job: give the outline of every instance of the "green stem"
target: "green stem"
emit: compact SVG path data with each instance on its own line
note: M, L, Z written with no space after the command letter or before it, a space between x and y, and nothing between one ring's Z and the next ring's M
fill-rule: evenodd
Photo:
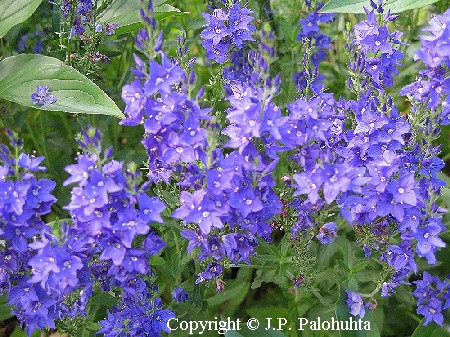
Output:
M43 150L39 144L39 141L38 141L36 136L33 130L33 129L27 120L26 118L25 120L25 124L31 137L32 141L37 152L43 152Z
M381 284L378 284L377 286L371 293L367 294L362 294L361 292L360 296L363 298L371 298L377 294L380 290L381 288Z
M56 170L53 167L51 159L48 153L46 144L47 140L46 123L46 111L40 111L40 115L39 117L40 121L40 125L42 138L43 150L48 169L53 172L55 172L56 176L57 176Z

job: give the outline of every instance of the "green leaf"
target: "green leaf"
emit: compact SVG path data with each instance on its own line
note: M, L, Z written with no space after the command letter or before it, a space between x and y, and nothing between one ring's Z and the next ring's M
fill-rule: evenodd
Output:
M439 326L433 322L432 322L426 326L424 326L424 319L416 329L411 337L447 337L449 336L449 332L444 329L445 328Z
M167 4L163 4L163 5L156 7L155 6L154 12L155 18L159 20L162 20L169 17L183 15L188 13L186 12L182 12L177 8L171 5Z
M210 307L219 305L227 301L234 301L239 304L244 298L250 288L250 282L244 282L240 283L233 287L227 287L223 293L219 293L207 299L207 302Z
M276 330L278 324L277 320L272 320L271 324L276 326L271 326L269 330L264 324L262 324L261 320L258 320L259 326L256 330L249 330L246 323L241 324L238 331L228 331L225 333L225 337L286 337L286 335L281 331ZM257 322L254 320L251 326L255 327L257 326L253 324Z
M364 13L364 7L369 9L371 8L369 0L331 0L319 11L322 12L347 13ZM387 0L384 8L385 10L389 9L393 13L399 13L408 10L420 8L434 3L439 0Z
M10 337L27 337L27 336L26 332L19 328L16 328L13 332Z
M110 307L117 304L117 299L105 292L100 292L91 297L90 300L89 300L91 304L103 306Z
M366 310L365 316L362 320L361 327L363 328L360 330L340 330L339 332L341 337L380 337L380 333L378 329L377 325L374 320L372 312L370 310ZM349 309L346 304L347 295L345 289L341 284L340 289L340 297L335 306L335 310L336 316L338 321L350 322L350 320L358 322L359 318L358 316L354 316L349 313ZM366 327L371 329L365 330ZM358 327L359 329L359 322Z
M4 296L0 296L0 321L2 321L7 319L13 316L11 312L11 307L12 306L8 305L8 300L7 295L2 295Z
M26 20L33 14L40 4L42 0L0 0L0 38L4 36L12 27Z
M112 116L124 119L124 115L111 98L89 79L73 68L64 64L58 59L46 56L34 54L21 54L16 56L8 57L0 62L0 98L26 106L43 110L68 112L73 113L100 114ZM41 106L33 103L30 95L35 92L37 86L49 86L50 93L56 96L57 102Z
M12 307L10 305L6 304L0 304L0 321L6 320L7 319L13 316L11 312Z
M150 260L150 264L153 266L157 266L166 264L167 262L161 256L157 255L153 255Z
M116 34L124 34L144 27L139 11L141 7L141 3L139 1L119 0L115 0L98 16L98 21L103 22L114 22L119 26L116 30ZM168 17L187 14L172 6L165 3L169 0L165 0L153 1L155 18L161 20Z

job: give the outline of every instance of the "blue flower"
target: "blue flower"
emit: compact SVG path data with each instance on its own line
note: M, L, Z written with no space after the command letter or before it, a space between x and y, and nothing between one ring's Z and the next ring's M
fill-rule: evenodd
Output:
M360 316L362 319L365 315L365 309L364 302L362 299L360 294L354 292L346 291L347 297L346 303L350 310L350 313L354 316Z
M333 238L337 236L337 227L336 223L332 222L329 222L320 227L319 232L316 237L322 245L323 244L330 244L333 242Z
M45 86L37 86L35 92L31 94L31 98L34 104L43 105L56 103L57 99L55 95L47 93L49 92L49 87Z
M190 300L189 295L184 289L182 286L179 286L172 291L171 295L173 300L175 300L177 303L186 302Z

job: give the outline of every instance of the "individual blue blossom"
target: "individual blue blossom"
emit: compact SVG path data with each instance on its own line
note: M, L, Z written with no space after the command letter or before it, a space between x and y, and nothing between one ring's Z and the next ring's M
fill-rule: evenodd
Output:
M428 221L424 227L421 227L415 232L414 237L417 241L416 251L418 255L426 258L429 264L433 264L436 263L436 259L435 254L437 248L441 248L446 246L444 242L437 236L443 231L442 225L438 222L432 221Z
M416 206L417 202L415 191L415 179L414 174L409 172L403 171L400 174L399 180L393 180L387 185L386 189L394 196L394 200L398 203L405 203L409 205Z
M350 310L350 314L354 316L360 316L362 319L365 315L365 307L364 302L362 299L361 295L358 293L347 291L346 292L347 296L346 303Z
M195 284L198 284L205 281L206 280L216 279L216 281L221 274L222 274L223 270L221 265L215 262L209 264L204 272L201 272L198 276L197 281L196 279Z
M329 222L320 227L319 232L316 237L322 245L323 244L331 244L333 240L333 238L337 236L337 227L336 223L332 222Z
M263 205L259 199L255 197L252 187L248 186L243 189L239 190L237 193L233 193L230 199L230 206L240 211L245 218L252 212L256 212L262 210Z
M243 235L238 233L226 234L228 235L223 236L223 240L227 255L232 262L238 263L241 261L245 263L250 264L249 256L250 257L255 254L254 249L257 245L257 242L255 237L251 235Z
M105 35L106 36L110 36L115 34L115 30L119 27L117 23L111 22L113 23L107 23L101 27Z
M51 104L55 103L57 100L56 96L48 93L49 91L49 87L45 86L37 86L35 92L31 94L31 98L34 104L42 105Z
M184 71L177 65L171 63L169 59L162 53L162 65L161 65L154 61L151 60L149 70L150 74L147 80L144 85L144 91L146 95L152 95L158 91L167 93L171 93L171 86L177 83L182 80L184 75Z
M184 289L182 286L179 286L172 291L171 296L172 294L172 299L178 303L190 301L189 295Z

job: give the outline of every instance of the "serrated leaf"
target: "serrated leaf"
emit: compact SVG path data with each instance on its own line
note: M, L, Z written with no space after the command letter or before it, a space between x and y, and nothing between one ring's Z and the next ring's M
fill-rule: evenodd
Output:
M450 331L446 331L444 328L439 326L433 322L430 323L426 326L424 326L424 320L422 320L422 321L416 329L411 337L448 337L450 333Z
M124 34L144 27L139 11L141 7L141 2L137 1L121 0L115 0L99 15L98 20L101 22L114 22L119 26L116 30L116 34ZM169 0L165 0L153 1L155 18L161 20L171 16L187 14L172 6L165 3Z
M11 28L20 23L28 19L36 10L40 4L42 0L0 0L0 38L4 36Z
M121 111L110 97L95 84L85 76L73 68L64 64L58 59L42 55L32 54L21 54L16 56L8 57L0 62L0 98L26 106L43 110L56 111L60 111L72 113L101 114L121 118L125 117ZM37 86L48 86L50 93L56 96L57 100L54 104L38 105L34 104L31 98L31 94L35 92Z
M150 265L152 266L156 266L163 265L167 263L162 257L158 255L155 255L150 258Z
M322 12L345 13L364 13L364 7L370 10L370 0L331 0L319 11ZM391 13L399 13L408 10L420 8L434 3L439 0L388 0L383 7L386 10L390 9Z

